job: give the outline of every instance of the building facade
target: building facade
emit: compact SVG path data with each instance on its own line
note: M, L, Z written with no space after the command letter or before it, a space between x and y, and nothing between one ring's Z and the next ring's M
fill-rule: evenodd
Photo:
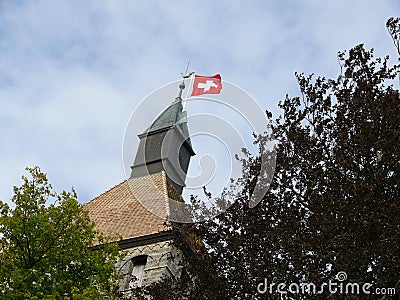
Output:
M183 109L181 96L178 96L156 119L146 131L139 135L140 143L134 161L130 178L124 181L85 204L85 208L89 213L90 218L95 224L95 229L116 240L126 256L115 265L123 276L120 285L120 290L124 293L128 293L133 288L150 284L157 281L166 276L178 279L182 273L182 264L185 256L184 251L174 244L175 235L170 220L172 215L178 213L177 204L184 203L181 196L191 156L195 154L192 148L187 125L186 113Z

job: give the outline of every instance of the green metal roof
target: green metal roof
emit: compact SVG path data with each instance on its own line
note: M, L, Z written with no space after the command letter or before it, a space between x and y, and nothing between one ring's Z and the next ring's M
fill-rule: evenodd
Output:
M149 128L148 127L147 133L150 133L154 131L157 131L164 128L168 128L174 125L179 121L180 113L181 113L183 109L182 102L180 98L176 98L174 102L159 115Z
M192 147L187 125L187 115L186 111L183 111L182 101L181 98L177 97L172 104L163 111L146 131L147 135L163 129L167 129L173 126L177 128L186 140L190 147Z

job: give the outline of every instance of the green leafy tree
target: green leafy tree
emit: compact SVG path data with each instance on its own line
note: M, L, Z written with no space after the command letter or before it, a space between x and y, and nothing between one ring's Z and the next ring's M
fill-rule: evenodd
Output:
M117 245L111 243L105 244L101 250L94 250L90 248L94 241L106 242L102 236L94 230L94 226L90 221L87 213L77 201L77 196L74 190L58 194L53 191L46 176L39 168L27 168L30 176L23 176L23 184L19 187L14 187L14 194L12 201L16 207L12 209L6 203L0 202L0 299L113 299L116 292L116 282L117 278L114 269L114 263L118 255Z
M374 59L373 50L365 50L361 44L346 52L339 52L340 74L334 79L296 74L302 95L295 97L287 97L279 103L282 113L272 124L273 135L277 141L277 160L275 173L267 194L255 208L248 208L249 196L257 185L267 184L256 180L260 171L261 153L266 152L265 143L271 136L256 137L260 152L252 155L245 149L243 160L243 176L216 201L222 203L234 200L234 204L226 211L208 222L178 226L183 235L194 232L204 241L208 251L201 263L198 257L188 257L185 266L191 275L178 282L165 281L145 290L156 299L179 299L184 294L189 299L280 299L284 298L307 299L319 295L295 294L282 295L276 292L277 284L314 283L318 289L331 280L339 283L337 274L344 271L347 275L346 283L371 283L371 294L375 287L394 288L400 293L400 96L396 88L399 65L390 66L388 57ZM377 295L357 294L341 294L331 295L326 288L320 299L333 298L373 298ZM396 42L399 35L398 19L391 19L389 31ZM274 283L276 287L261 294L257 288L266 279L269 284ZM199 201L195 199L195 208L199 207Z

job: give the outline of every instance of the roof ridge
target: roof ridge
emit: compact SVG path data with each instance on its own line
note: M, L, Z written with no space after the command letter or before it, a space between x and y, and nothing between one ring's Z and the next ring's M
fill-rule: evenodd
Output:
M164 170L162 170L163 185L164 193L165 206L166 214L166 219L167 221L170 215L169 197L168 186L167 182L167 178L166 174Z

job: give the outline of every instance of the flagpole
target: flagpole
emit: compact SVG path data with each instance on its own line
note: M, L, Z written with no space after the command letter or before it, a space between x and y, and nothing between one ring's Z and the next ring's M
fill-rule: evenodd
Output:
M178 97L181 98L181 99L182 103L182 110L186 109L185 108L188 97L189 89L188 90L187 94L186 92L186 97L187 98L183 99L181 97L182 95L182 91L185 87L185 83L184 82L186 78L188 78L194 74L194 72L190 72L188 73L189 64L190 62L188 61L185 73L181 73L182 79L183 79L181 84L180 87L180 92ZM191 79L190 84L192 84L192 80Z
M190 75L194 75L191 78L189 86L186 93L186 97L182 100L183 111L184 111L186 106L187 100L189 97L188 98L190 87L190 85L191 87L194 79L194 76L195 72L191 72L192 74Z

